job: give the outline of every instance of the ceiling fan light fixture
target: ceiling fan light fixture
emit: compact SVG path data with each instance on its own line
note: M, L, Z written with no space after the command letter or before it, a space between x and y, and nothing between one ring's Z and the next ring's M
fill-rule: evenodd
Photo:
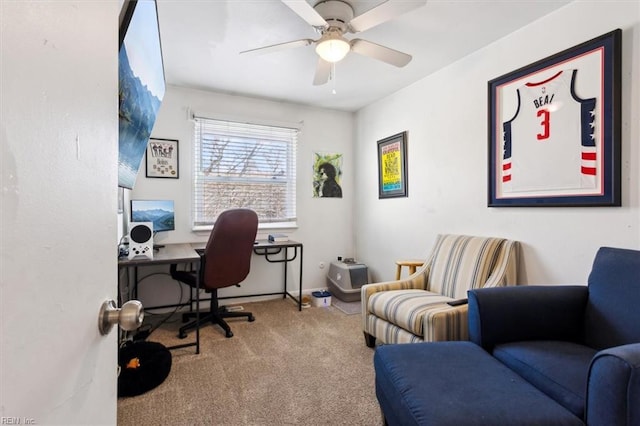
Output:
M316 49L317 54L324 60L331 63L337 62L343 59L350 50L350 43L340 35L335 33L326 33L317 44Z

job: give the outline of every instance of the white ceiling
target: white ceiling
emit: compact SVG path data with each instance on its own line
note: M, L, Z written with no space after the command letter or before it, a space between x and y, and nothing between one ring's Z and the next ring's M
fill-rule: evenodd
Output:
M353 53L335 65L335 80L321 86L312 86L317 60L313 45L260 55L239 55L240 51L306 38L320 38L314 29L279 0L157 0L166 80L171 85L278 100L340 110L355 111L398 90L567 4L572 0L429 0L426 5L356 35L361 38L411 54L414 58L405 68L399 68ZM358 15L381 3L381 0L349 1ZM312 5L318 0L306 0Z

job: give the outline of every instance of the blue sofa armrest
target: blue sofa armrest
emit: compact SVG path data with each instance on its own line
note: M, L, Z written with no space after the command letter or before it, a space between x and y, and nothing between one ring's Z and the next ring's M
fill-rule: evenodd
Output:
M470 340L491 352L495 345L514 341L537 340L559 340L583 343L583 323L586 304L588 297L588 288L584 286L564 286L528 286L476 289L468 291L469 307L468 315Z
M595 426L606 425L618 425L623 426L640 424L640 343L624 345L602 350L595 355L590 365L587 385L586 410L585 416L587 424Z

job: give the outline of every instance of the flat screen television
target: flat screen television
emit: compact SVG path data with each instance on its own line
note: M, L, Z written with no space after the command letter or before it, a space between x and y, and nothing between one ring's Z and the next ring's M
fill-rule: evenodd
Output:
M153 222L153 232L169 231L175 230L175 213L173 200L131 200L131 205L130 216L132 222Z
M165 91L165 82L156 0L132 0L124 6L119 42L119 141L118 186L129 189L133 188Z

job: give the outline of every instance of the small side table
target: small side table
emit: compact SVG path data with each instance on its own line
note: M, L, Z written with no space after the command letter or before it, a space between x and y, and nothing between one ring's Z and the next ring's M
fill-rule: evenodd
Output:
M416 272L417 267L421 267L425 262L422 260L397 260L396 263L396 280L399 280L401 275L402 267L406 265L409 269L409 276Z

